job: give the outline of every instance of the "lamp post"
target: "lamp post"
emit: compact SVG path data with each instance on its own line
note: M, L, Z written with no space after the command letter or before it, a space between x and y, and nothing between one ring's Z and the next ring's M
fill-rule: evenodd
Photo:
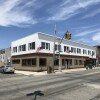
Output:
M64 37L66 38L64 39L70 40L71 38L71 34L68 30L63 36L60 42L59 43L59 67L58 71L61 72L62 71L61 68L61 63L60 59L61 61L60 52L62 52L61 49L61 44Z
M59 49L58 47L59 53L59 66L58 71L61 72L62 72L61 67L61 61L60 52L62 52L61 49L61 45L62 41L65 36L65 33L62 38L62 39L59 40Z

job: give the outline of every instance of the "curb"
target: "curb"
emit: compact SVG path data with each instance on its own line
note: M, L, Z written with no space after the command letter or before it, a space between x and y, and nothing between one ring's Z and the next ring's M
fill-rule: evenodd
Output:
M16 75L17 74L30 75L36 76L47 75L51 75L46 72L48 71L39 72L35 72L25 71L15 70ZM63 70L60 72L57 70L55 70L55 73L50 73L53 74L62 74L68 72L69 74L69 72L82 71L87 70L84 68L78 68L80 69L76 68L78 69L67 69Z

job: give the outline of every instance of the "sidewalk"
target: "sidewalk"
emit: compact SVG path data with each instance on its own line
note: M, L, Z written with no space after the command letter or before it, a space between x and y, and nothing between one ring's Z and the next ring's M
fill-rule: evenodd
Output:
M15 70L15 73L19 74L28 75L32 75L36 76L47 75L47 71L37 72L25 71ZM68 72L81 71L86 70L86 68L77 68L75 69L65 69L61 71L63 72L58 72L58 70L53 71L56 72L53 74L59 74Z

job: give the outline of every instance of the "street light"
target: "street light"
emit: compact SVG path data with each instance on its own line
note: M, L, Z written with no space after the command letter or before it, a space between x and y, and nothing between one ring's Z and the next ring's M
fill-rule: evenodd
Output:
M62 52L61 49L61 44L64 37L66 38L64 39L70 40L71 38L71 34L68 30L63 36L61 40L60 42L59 40L59 49L58 47L59 53L59 67L58 71L61 72L62 71L61 68L61 62L60 59L61 61L60 52Z

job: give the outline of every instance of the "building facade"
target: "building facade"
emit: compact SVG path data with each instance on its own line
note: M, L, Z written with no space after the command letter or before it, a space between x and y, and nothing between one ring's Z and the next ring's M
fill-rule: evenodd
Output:
M0 49L0 65L6 65L4 64L9 65L11 61L11 47L3 49Z
M71 41L70 41L63 39L61 44L60 45L61 39L62 38L56 37L55 38L55 57L53 61L53 55L54 41L54 37L51 35L50 35L43 33L39 32L28 36L12 42L11 45L11 57L12 55L11 62L13 66L15 66L16 69L23 70L38 71L47 70L48 66L50 66L52 67L54 61L54 69L58 69L59 67L59 61L60 61L60 65L62 69L65 68L73 68L84 67L84 60L88 58L96 59L96 52L95 47L90 46L78 43ZM59 56L60 56L60 60L59 60ZM60 50L60 54L59 53Z
M96 49L96 54L97 62L97 66L100 66L100 46L94 46Z

